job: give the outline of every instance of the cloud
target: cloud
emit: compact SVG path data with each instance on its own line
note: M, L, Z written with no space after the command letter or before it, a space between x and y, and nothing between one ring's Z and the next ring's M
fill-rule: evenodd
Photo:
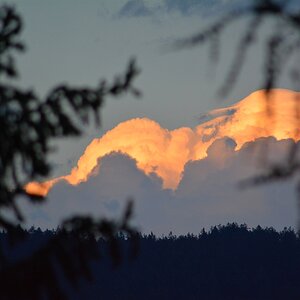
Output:
M194 204L188 210L190 214L190 227L195 229L197 224L197 215L201 216L207 224L215 224L235 221L241 223L246 223L251 226L255 226L259 224L265 226L274 226L277 228L296 225L297 214L294 185L292 181L284 182L277 182L269 185L255 186L250 188L244 189L239 188L239 183L265 171L267 161L262 165L263 154L266 148L271 149L273 161L275 156L278 162L287 152L292 141L290 140L277 141L273 138L263 138L247 144L242 147L239 151L233 151L234 147L233 141L225 138L214 142L208 150L208 157L202 160L188 163L185 167L183 178L176 192L176 196L180 199L187 199L188 205Z
M223 0L168 0L156 1L156 5L150 5L150 1L142 0L130 0L118 11L118 16L127 17L131 17L152 16L156 14L178 12L183 15L187 16L194 15L203 15L221 12L223 13L227 10L234 9L238 9L245 6L245 1L248 6L251 0L247 1L243 0L229 0L231 1Z
M221 4L221 1L217 0L187 0L183 1L179 0L164 0L164 4L168 11L169 10L176 10L182 13L182 14L186 14L199 13L202 9L202 11L210 8L216 5Z
M272 91L272 99L266 100L264 91L257 91L236 104L227 108L215 110L206 115L211 119L193 128L182 127L172 130L165 129L156 122L146 118L136 118L121 123L101 137L93 140L87 147L75 166L68 175L59 177L42 184L30 183L26 190L32 193L39 192L45 195L51 187L61 180L65 180L74 185L88 180L90 174L97 164L99 159L112 152L120 152L128 155L136 160L138 168L142 170L147 174L154 173L162 179L164 188L176 189L181 179L183 170L187 162L201 159L207 156L207 150L214 141L221 138L228 137L234 139L237 149L241 148L244 144L262 137L273 136L279 140L290 138L299 140L300 134L296 127L298 122L294 107L297 100L298 93L286 90L278 89Z
M178 233L197 232L203 227L234 221L247 223L251 226L261 225L274 226L278 228L295 225L297 211L295 207L293 181L241 190L236 187L239 182L265 170L268 165L282 160L286 155L290 145L300 139L299 133L296 129L297 119L294 109L298 93L291 91L278 89L272 91L272 96L267 102L263 91L255 92L233 106L208 113L209 120L192 129L184 127L173 130L164 129L157 122L144 118L137 118L123 122L99 138L94 139L87 147L76 165L68 175L56 178L44 184L51 185L48 204L39 211L30 211L32 222L43 227L55 227L63 217L77 213L90 213L96 216L103 214L116 217L122 210L128 197L134 197L136 205L136 222L145 232L167 233L171 231Z
M180 184L176 190L163 189L162 180L154 173L146 174L137 167L137 162L127 155L120 153L111 153L102 158L100 165L101 171L96 167L89 180L74 187L62 181L50 191L47 204L37 209L26 207L32 218L30 222L42 227L55 227L62 219L75 213L85 214L91 214L96 217L103 216L117 217L122 211L128 197L135 197L135 217L134 222L145 232L152 231L159 234L166 234L170 231L179 234L190 232L197 233L204 227L232 222L246 223L250 226L260 225L281 228L285 226L292 226L296 224L297 213L293 186L293 182L284 182L241 190L236 186L240 181L259 172L261 149L265 149L266 145L272 149L273 157L283 156L292 140L277 141L273 138L263 138L245 145L240 150L236 150L236 142L229 138L222 138L215 141L207 150L207 157L200 160L188 162L185 166Z
M199 119L199 122L207 122L219 117L227 116L229 117L235 114L236 113L236 109L232 108L222 108L220 109L216 109L204 114L201 114L198 119Z
M123 17L133 17L131 16L138 17L142 17L149 16L153 14L153 11L149 8L147 7L143 1L139 0L130 0L123 6L122 7L118 13L118 16Z
M162 181L154 174L147 175L137 168L135 160L126 155L118 153L112 153L101 159L101 172L99 172L99 168L95 168L94 172L87 182L82 183L76 186L72 186L65 181L58 182L50 192L48 196L48 200L43 206L38 208L40 213L30 211L30 207L25 207L29 215L34 215L34 224L44 228L55 227L60 223L62 219L77 214L90 214L96 217L102 216L111 217L117 217L123 210L129 198L134 197L135 201L135 207L137 211L138 220L143 219L142 223L149 227L153 220L153 216L157 217L161 214L164 201L160 198L168 199L171 193L169 190L162 190ZM37 218L38 213L41 219ZM164 218L159 217L160 220Z

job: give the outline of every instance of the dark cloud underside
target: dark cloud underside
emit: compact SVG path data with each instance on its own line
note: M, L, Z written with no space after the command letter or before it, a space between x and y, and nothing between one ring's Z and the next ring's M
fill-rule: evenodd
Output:
M159 234L166 234L170 231L180 234L190 232L198 233L202 228L229 222L245 223L252 227L259 224L263 226L273 226L278 229L296 225L297 213L294 187L292 182L282 182L242 190L237 186L240 181L259 173L258 164L260 150L265 148L267 144L272 151L272 157L282 157L292 140L277 141L273 138L262 138L254 142L245 144L239 151L235 151L236 144L232 139L224 138L214 142L207 152L209 157L198 161L189 162L185 167L182 179L176 191L162 189L162 181L154 174L147 175L137 167L136 161L128 156L118 153L113 153L103 158L98 169L88 181L77 186L72 186L63 182L54 187L49 196L49 200L43 210L30 212L32 217L30 221L41 227L55 227L66 214L81 213L93 214L97 216L102 215L118 216L124 207L128 197L135 197L135 222L143 231L148 232L152 231Z

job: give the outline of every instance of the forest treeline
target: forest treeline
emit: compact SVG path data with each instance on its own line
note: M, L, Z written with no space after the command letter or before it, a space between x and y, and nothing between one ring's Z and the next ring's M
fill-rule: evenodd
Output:
M250 230L246 225L240 225L233 223L225 226L216 226L207 231L203 230L198 235L190 234L182 236L176 236L171 233L167 236L157 237L153 234L144 235L140 234L138 255L134 258L130 257L132 242L124 235L120 234L117 239L121 250L122 258L120 265L116 265L109 254L109 247L108 242L101 238L97 239L98 250L100 255L100 260L95 260L91 265L91 282L83 278L78 282L74 282L73 287L60 273L61 284L67 295L72 299L221 299L300 299L300 235L290 228L286 228L279 232L272 228L257 227ZM31 255L57 234L55 230L43 230L32 228L24 233L28 236L23 245L18 247L18 251L11 252L8 236L2 232L0 240L6 251L5 255L9 256L12 264L20 259ZM39 276L33 267L32 276Z

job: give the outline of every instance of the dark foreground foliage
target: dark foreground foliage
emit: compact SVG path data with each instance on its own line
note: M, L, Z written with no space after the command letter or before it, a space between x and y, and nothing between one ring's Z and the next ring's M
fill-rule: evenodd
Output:
M133 86L133 82L139 72L134 59L129 61L128 66L123 74L118 76L110 83L102 79L94 89L87 86L78 87L67 84L59 84L50 89L49 93L41 98L33 88L25 89L17 84L16 80L19 74L16 62L16 54L25 51L25 45L21 38L23 27L23 21L20 15L12 5L0 5L0 228L5 231L8 242L0 245L0 299L66 299L65 294L59 284L59 273L64 274L69 283L75 285L80 276L90 278L89 262L97 257L97 246L96 239L100 236L106 239L110 246L110 253L115 264L120 262L119 247L114 235L121 231L131 236L131 240L136 241L134 230L129 223L132 212L132 202L129 203L120 220L94 219L87 215L76 215L62 222L60 231L45 240L41 247L28 256L20 255L16 261L11 261L11 257L7 253L13 252L24 253L20 244L28 239L28 234L20 229L20 224L26 223L26 217L18 205L17 200L24 201L28 200L30 204L40 205L46 200L43 196L27 194L24 188L28 182L45 179L50 175L51 167L48 156L52 150L51 143L55 138L78 137L84 133L84 127L93 121L99 126L101 119L100 112L106 100L130 93L134 96L139 96L140 92ZM133 245L133 255L136 251L136 242Z
M165 237L157 238L153 234L140 236L140 251L138 256L133 260L124 259L122 264L116 267L108 254L109 244L103 239L96 240L100 261L91 262L91 281L82 278L75 289L64 279L66 275L60 274L60 283L65 293L71 299L217 299L250 299L300 299L300 237L293 230L288 229L278 232L271 228L263 229L259 227L249 230L246 225L229 224L225 226L212 227L209 232L203 231L198 235L189 235L177 237L171 234ZM46 239L55 237L57 233L53 231L30 230L29 235L29 240L21 253L15 255L14 260L19 255L24 255L36 248ZM119 236L118 240L124 258L130 254L131 241L124 236ZM30 277L43 276L32 269ZM2 233L1 240L5 239L6 235ZM76 270L76 264L72 267Z
M91 262L100 258L99 247L97 241L100 238L105 241L109 256L114 266L118 266L122 262L121 247L118 237L121 233L126 234L130 241L129 257L133 258L137 255L139 246L137 233L128 224L132 211L132 202L130 202L123 216L119 222L102 218L103 219L96 220L89 217L74 217L65 221L57 231L46 231L36 230L25 231L19 226L14 233L10 232L2 233L0 241L0 280L1 286L0 295L0 299L56 299L68 299L68 291L65 290L65 286L69 286L76 290L81 278L88 280L93 280L93 274L91 268Z

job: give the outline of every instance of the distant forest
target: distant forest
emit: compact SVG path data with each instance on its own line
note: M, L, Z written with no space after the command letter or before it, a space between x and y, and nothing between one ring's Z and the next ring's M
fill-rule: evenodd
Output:
M71 299L223 299L239 300L256 299L300 299L300 235L290 228L278 232L272 228L264 228L258 227L250 229L245 225L232 224L213 227L208 231L203 230L199 235L188 234L184 236L175 236L171 233L163 237L157 237L153 234L139 236L139 251L135 258L130 257L131 241L121 234L117 239L122 256L121 264L117 264L111 258L107 242L100 237L97 241L101 260L95 260L90 266L91 282L83 278L73 286L64 279L64 275L60 273L62 287ZM56 236L56 231L46 231L32 228L24 233L29 237L16 252L10 251L11 243L5 233L0 233L0 241L6 250L3 254L10 257L11 264L24 256L31 255L47 241ZM32 272L33 276L37 275L33 267Z

